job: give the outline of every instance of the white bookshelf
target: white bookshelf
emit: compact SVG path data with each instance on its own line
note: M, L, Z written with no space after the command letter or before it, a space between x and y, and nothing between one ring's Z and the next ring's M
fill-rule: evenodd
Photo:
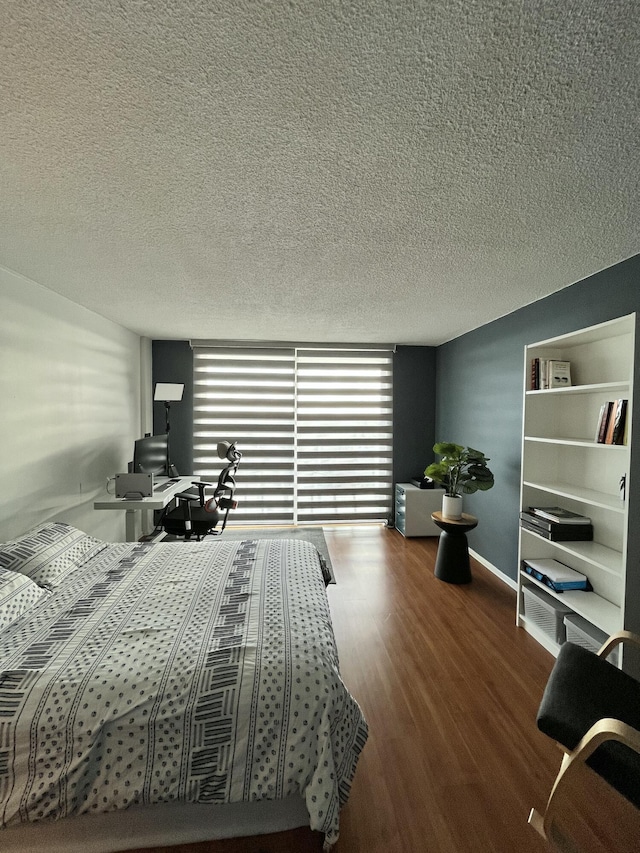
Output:
M625 591L628 557L631 428L632 424L636 315L632 314L593 327L526 346L524 356L524 398L522 452L521 509L539 505L559 505L593 519L594 541L552 541L522 528L519 535L519 554L517 622L555 654L559 650L556 642L544 634L526 613L522 591L523 585L539 587L607 634L625 628ZM594 591L566 591L558 595L522 571L522 560L553 558L587 575ZM596 436L599 413L603 402L626 398L628 424L626 445L598 444ZM571 361L571 386L544 390L531 390L531 362L535 358ZM619 486L624 476L624 494Z

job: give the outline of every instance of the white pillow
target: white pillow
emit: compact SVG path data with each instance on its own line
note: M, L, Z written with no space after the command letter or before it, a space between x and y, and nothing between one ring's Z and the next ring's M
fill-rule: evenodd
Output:
M43 596L47 595L46 590L39 586L35 582L25 575L0 568L0 630L4 629L15 621Z
M108 543L98 540L63 522L48 522L30 531L23 536L0 545L0 568L27 575L40 586L55 587L69 574L85 563L93 556L106 548Z

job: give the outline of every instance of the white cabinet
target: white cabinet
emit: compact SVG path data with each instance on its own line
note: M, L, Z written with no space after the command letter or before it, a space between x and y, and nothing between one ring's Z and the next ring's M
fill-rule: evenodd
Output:
M432 512L440 510L442 506L442 497L445 490L441 488L427 489L421 489L413 484L407 483L397 483L395 489L395 528L406 537L437 536L442 530L436 526L431 517Z
M631 488L631 428L633 420L633 373L636 356L636 314L632 315L525 347L521 507L558 505L591 518L593 523L593 541L551 541L521 528L519 535L519 567L517 623L525 628L552 652L557 654L558 646L527 616L522 587L537 582L521 571L523 559L553 558L588 576L594 591L568 591L558 594L545 590L608 635L627 626L625 615L625 590L629 560L629 496ZM597 442L598 422L602 404L619 399L627 399L627 434L624 446ZM532 362L534 358L570 361L572 386L532 391Z

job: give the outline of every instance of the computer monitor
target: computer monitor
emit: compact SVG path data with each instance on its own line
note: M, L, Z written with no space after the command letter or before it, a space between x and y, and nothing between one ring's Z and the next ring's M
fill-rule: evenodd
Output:
M136 440L134 446L133 469L133 473L152 473L159 476L168 476L168 434L157 435L149 436Z

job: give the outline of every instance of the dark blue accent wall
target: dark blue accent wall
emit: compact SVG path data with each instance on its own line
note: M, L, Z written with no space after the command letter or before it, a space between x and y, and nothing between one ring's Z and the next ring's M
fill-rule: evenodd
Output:
M640 310L640 254L445 344L436 349L436 441L452 441L479 449L491 458L490 466L497 482L492 491L464 497L464 509L479 518L479 526L468 535L470 547L508 577L515 579L517 575L517 550L521 448L524 345L599 323Z
M433 461L432 447L435 441L435 410L434 406L436 383L436 349L432 347L408 346L399 346L394 355L393 368L394 380L393 433L394 451L393 482L407 482L417 474L422 474L426 465Z

